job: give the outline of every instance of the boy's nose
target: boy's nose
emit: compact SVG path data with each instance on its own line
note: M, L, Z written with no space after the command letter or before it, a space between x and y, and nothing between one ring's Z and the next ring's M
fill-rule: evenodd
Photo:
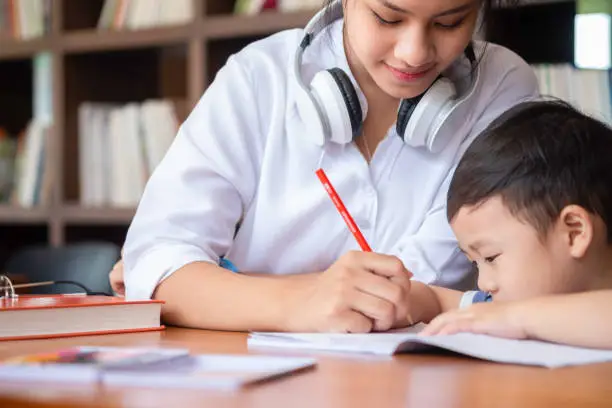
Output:
M478 281L478 286L481 291L487 292L493 295L499 290L498 285L491 278L487 278L482 272L479 276Z

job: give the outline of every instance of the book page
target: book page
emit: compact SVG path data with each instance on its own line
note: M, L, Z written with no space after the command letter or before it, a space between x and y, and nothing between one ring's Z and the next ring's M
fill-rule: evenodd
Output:
M248 343L250 347L296 349L318 351L333 351L347 353L365 353L381 355L391 355L403 352L417 352L427 348L435 347L477 358L496 362L549 367L556 367L612 361L612 350L600 350L575 347L533 340L514 340L467 333L461 333L445 336L434 336L422 337L417 334L425 325L418 325L411 328L380 333L356 334L296 333L251 333Z

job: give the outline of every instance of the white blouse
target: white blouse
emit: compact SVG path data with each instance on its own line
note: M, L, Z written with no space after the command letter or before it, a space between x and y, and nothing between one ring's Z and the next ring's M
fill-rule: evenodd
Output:
M454 133L446 147L438 154L408 146L399 138L393 126L375 152L369 166L354 144L340 145L329 142L323 147L317 146L305 129L296 99L297 85L292 69L294 53L303 36L303 29L293 29L276 34L252 44L228 59L181 128L165 157L150 178L127 235L124 250L126 295L128 299L149 299L156 286L179 268L196 261L218 262L224 256L241 271L277 274L295 274L325 270L344 253L360 248L315 174L325 148L321 165L374 251L398 256L419 281L455 288L471 274L470 263L460 251L446 218L446 193L454 167L469 143L496 116L521 100L537 96L537 82L531 68L513 52L493 44L488 45L480 63L482 85L471 99L471 114ZM329 35L319 35L304 55L303 74L307 82L318 70L339 66L351 75L342 44L342 19L329 26Z

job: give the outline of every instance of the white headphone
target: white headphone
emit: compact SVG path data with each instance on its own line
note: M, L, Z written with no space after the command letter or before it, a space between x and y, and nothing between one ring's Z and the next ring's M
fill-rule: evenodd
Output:
M295 76L301 89L302 108L306 110L307 117L306 124L309 133L321 147L327 141L343 144L350 143L360 135L365 113L365 102L360 101L359 96L349 76L341 69L336 67L318 72L307 87L301 76L301 70L303 54L314 38L326 28L326 19L330 14L332 22L343 17L342 0L335 0L329 7L318 12L305 28L305 35L295 54L294 65ZM447 144L447 140L436 135L453 137L453 131L440 131L461 124L456 122L468 114L469 104L464 103L475 91L479 76L479 67L475 66L472 85L463 97L458 97L455 86L449 78L439 77L422 95L401 101L398 111L396 129L399 136L409 145L415 147L425 147L432 152L438 152ZM473 65L475 58L471 43L466 52L467 57ZM450 115L457 120L449 121Z

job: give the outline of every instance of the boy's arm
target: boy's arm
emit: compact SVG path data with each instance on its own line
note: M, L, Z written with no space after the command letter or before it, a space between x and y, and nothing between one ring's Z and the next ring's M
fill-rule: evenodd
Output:
M417 281L413 281L410 290L410 315L407 319L412 323L416 323L421 322L428 323L437 316L442 313L452 310L457 309L460 303L463 292L425 284Z
M612 349L612 320L608 312L612 309L612 290L605 290L565 295L561 295L539 298L518 303L516 307L518 320L523 322L526 337L580 346Z
M422 335L443 334L450 334L458 332L469 332L487 334L495 336L521 339L528 338L578 346L612 349L612 320L609 316L609 311L612 307L612 289L581 293L549 296L514 302L494 302L474 305L468 308L443 314L434 319L428 327L422 331Z

